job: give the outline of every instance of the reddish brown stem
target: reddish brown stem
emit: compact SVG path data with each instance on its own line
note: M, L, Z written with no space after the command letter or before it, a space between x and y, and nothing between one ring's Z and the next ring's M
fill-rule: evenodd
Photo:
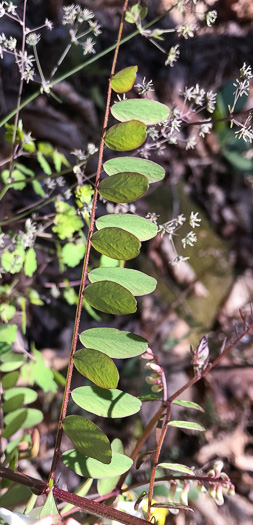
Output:
M88 499L65 491L54 487L53 492L54 497L61 500L74 505L80 508L93 515L106 518L110 520L117 521L125 525L151 525L148 521L141 519L103 504L92 501Z
M111 80L115 72L116 65L121 37L122 33L125 13L127 9L128 0L125 0L117 38L117 43L115 51L111 70L111 74L108 85L108 89L106 107L103 126L103 131L100 142L99 154L97 171L94 191L94 195L88 235L85 256L84 260L77 308L70 355L65 389L60 417L59 422L53 459L49 478L55 479L55 475L60 453L60 448L63 431L63 421L66 415L68 403L70 395L71 384L73 369L73 357L76 350L78 339L78 334L80 323L84 291L86 283L91 246L91 241L94 229L96 208L98 196L98 191L102 167L105 138L108 122L111 99Z
M24 485L32 489L38 493L39 494L45 493L47 490L47 485L45 482L13 470L4 466L0 465L0 476L1 478L9 480L19 484Z
M167 426L167 422L169 421L171 410L171 405L168 405L167 408L165 417L163 422L163 426L161 432L158 442L155 455L154 462L151 474L150 483L149 487L148 502L147 519L150 520L151 514L151 506L153 494L155 479L156 472L160 455L162 447L166 434L168 428Z

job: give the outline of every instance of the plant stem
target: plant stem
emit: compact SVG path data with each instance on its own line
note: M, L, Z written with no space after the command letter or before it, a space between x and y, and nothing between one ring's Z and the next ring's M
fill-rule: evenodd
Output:
M100 142L97 171L95 184L93 202L85 254L82 273L81 282L77 307L70 355L65 389L59 422L54 453L49 479L55 479L55 475L60 453L60 448L63 431L63 421L66 415L68 403L70 395L71 382L73 370L73 357L76 351L83 299L84 291L86 283L91 245L91 241L95 224L95 217L98 195L98 191L102 167L105 138L107 128L110 109L112 87L111 89L111 80L115 72L116 65L123 27L125 13L127 9L128 0L125 0L122 13L114 56L111 70L111 74L109 79L105 114L104 119L102 136Z
M21 99L23 88L24 79L23 81L24 65L24 60L23 58L25 49L26 27L26 16L27 0L24 0L23 11L23 17L21 25L22 25L22 33L21 56L21 62L20 81L18 94L17 105L15 112L14 128L13 133L11 151L11 157L9 170L11 175L13 170L14 158L13 154L14 152L16 138L17 130L19 115L21 107Z
M40 62L38 54L36 45L33 46L34 55L36 62L40 77L41 77L42 85L43 86L47 85L46 84L46 81L43 72Z
M118 510L103 504L91 501L87 498L81 497L75 494L72 494L63 490L53 487L53 493L54 497L61 500L74 505L82 509L91 514L99 517L103 517L113 521L117 521L126 525L149 525L151 524L147 521Z
M163 423L163 425L160 436L157 446L152 470L151 475L149 487L148 501L147 520L150 521L151 513L151 506L153 495L154 485L156 472L161 451L168 427L167 426L167 422L169 421L171 410L171 405L168 405L165 417Z

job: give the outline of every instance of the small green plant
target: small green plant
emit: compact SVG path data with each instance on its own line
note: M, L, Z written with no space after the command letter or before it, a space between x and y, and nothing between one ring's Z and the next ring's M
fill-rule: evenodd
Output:
M211 362L207 336L203 337L196 348L191 348L193 377L172 395L168 396L165 372L145 339L134 333L105 326L86 329L79 334L82 307L96 320L100 319L99 313L117 315L135 314L137 307L136 297L152 293L157 283L153 277L124 265L138 256L144 242L159 235L169 235L171 242L176 232L187 220L183 214L159 226L156 214L150 212L146 218L136 215L132 204L147 192L150 185L162 181L165 175L164 167L148 159L152 150L162 150L168 144L184 141L187 149L194 147L198 136L181 139L180 128L187 120L188 110L179 111L144 96L152 89L152 81L135 85L138 66L134 65L116 72L124 20L135 25L140 33L163 52L160 42L167 30L151 29L143 25L148 10L138 2L127 11L129 0L125 0L109 81L103 129L99 150L90 143L85 152L75 151L76 165L71 167L64 155L47 143L35 141L24 129L19 117L23 82L32 80L36 74L34 63L40 76L42 90L50 95L55 82L53 78L72 45L81 45L84 55L94 52L95 43L88 34L99 35L100 29L91 11L73 5L65 8L63 24L70 24L70 42L59 59L48 80L44 78L37 51L38 33L26 29L26 0L21 20L12 2L1 2L0 13L14 18L23 28L22 55L16 49L16 44L9 39L3 41L4 51L14 53L21 75L19 95L14 124L6 124L5 140L11 145L9 165L2 173L3 188L0 195L2 199L9 190L23 191L29 183L40 200L32 209L20 211L14 218L4 217L1 223L1 271L11 279L0 287L0 365L2 396L1 418L4 422L1 438L7 445L1 452L3 459L0 469L3 492L14 482L32 489L23 517L5 509L0 509L0 517L7 522L15 517L25 524L29 514L40 523L44 517L50 515L53 523L64 523L78 508L101 519L117 521L124 524L141 525L155 521L163 525L168 514L192 510L188 501L189 490L193 484L200 490L206 490L219 506L223 501L222 489L231 495L235 488L218 460L206 474L200 476L190 467L170 460L160 461L161 452L167 431L172 427L202 432L206 430L197 418L171 420L172 404L199 414L204 410L198 404L177 398L216 366L253 326L245 321L243 330L227 347L222 346L219 356ZM45 246L40 244L46 238L52 245L46 252L48 257L58 261L60 272L76 267L83 259L83 267L78 296L73 285L67 278L59 287L56 283L46 283L55 299L62 293L68 303L76 306L76 314L66 379L46 366L41 353L33 346L30 353L23 346L18 353L15 345L18 329L14 316L21 315L21 330L25 335L27 304L43 305L43 297L30 285L24 293L19 282L20 275L30 278L36 274L38 254ZM39 448L39 434L36 427L43 419L42 411L28 406L37 400L37 393L34 389L16 385L21 376L32 388L35 384L44 391L55 393L59 387L65 386L54 452L48 482L41 481L18 472L19 460L36 458ZM138 413L145 402L157 402L158 409L143 432L130 457L125 454L122 442L116 438L111 443L105 433L88 417L83 416L79 408L102 419L107 418L123 418ZM119 372L113 359L129 359L139 356L144 360L151 392L145 396L137 397L118 388ZM184 107L190 101L193 110L214 112L216 95L197 86L183 91ZM148 490L138 493L123 484L135 460L137 468L151 457L152 464L150 479L139 483L139 488L149 484ZM60 458L66 467L86 480L75 494L57 487ZM182 247L193 246L197 239L194 229L199 226L198 213L191 212L189 219L190 230L182 239ZM162 475L158 478L167 482L166 502L162 503L153 498L158 469ZM98 164L95 181L85 174L86 163L98 152ZM72 389L71 382L74 368L89 381L88 385ZM157 442L154 450L143 452L143 446L153 429L157 429ZM165 64L173 66L179 54L178 45L167 51ZM54 210L35 220L30 216L49 203L54 203ZM185 23L174 30L184 38L192 37L193 29ZM98 198L107 203L107 213L96 219ZM198 137L209 133L212 123L208 120L200 123ZM74 447L62 453L61 444L64 431ZM27 155L43 172L39 175L25 163ZM42 508L35 508L37 494L44 494L47 498ZM95 500L87 495L95 479L98 495ZM206 14L206 25L214 23L217 12L212 11ZM126 99L125 94L134 88L138 89L139 97ZM112 158L103 163L104 148L112 150ZM76 181L70 186L64 178L73 171ZM108 129L109 112L118 121ZM175 263L188 259L175 251ZM25 43L33 49L33 57L26 56ZM174 5L182 11L188 2L179 1ZM69 413L70 397L78 414ZM54 499L66 502L67 506L59 509ZM113 93L120 95L115 104L111 105ZM24 229L19 231L15 225L24 220ZM112 507L100 503L113 498ZM236 101L243 89L237 84ZM230 120L234 120L235 103L231 109ZM51 30L51 24L47 19L44 26ZM243 73L249 78L250 73L244 66ZM128 153L137 149L138 157ZM101 181L102 168L107 176ZM21 428L24 434L14 437ZM86 236L83 231L85 226L89 229ZM91 256L92 249L100 255Z

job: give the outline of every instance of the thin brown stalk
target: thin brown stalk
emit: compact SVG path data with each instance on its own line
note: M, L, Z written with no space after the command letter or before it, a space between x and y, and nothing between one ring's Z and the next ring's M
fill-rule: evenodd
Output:
M167 408L165 417L163 422L163 426L161 432L158 442L155 454L154 462L151 474L150 482L149 486L148 501L147 520L150 521L151 513L151 506L152 502L153 494L155 479L156 472L160 455L168 427L167 424L170 418L171 409L171 405L168 405Z
M123 28L124 19L128 4L128 0L125 0L118 32L117 43L115 50L111 71L111 73L108 84L108 89L105 114L104 119L102 136L101 136L97 169L92 210L91 215L85 255L83 266L82 275L77 308L70 355L67 376L65 389L60 417L59 422L53 459L50 474L50 478L55 479L55 475L60 453L60 448L63 431L63 421L66 415L70 393L71 384L73 369L73 357L76 351L83 299L84 291L86 283L91 246L91 241L94 229L96 208L98 196L98 191L102 167L105 138L108 122L111 100L111 95L112 91L111 84L111 80L115 72L116 65Z
M22 22L20 21L21 26L22 24L22 33L21 56L21 62L20 81L18 95L16 111L14 123L14 128L12 140L12 146L10 166L9 170L11 175L13 170L14 160L14 152L16 137L18 123L21 106L21 100L23 88L24 81L23 77L24 69L24 64L23 57L25 49L26 29L26 18L27 0L24 0L23 11L23 15Z

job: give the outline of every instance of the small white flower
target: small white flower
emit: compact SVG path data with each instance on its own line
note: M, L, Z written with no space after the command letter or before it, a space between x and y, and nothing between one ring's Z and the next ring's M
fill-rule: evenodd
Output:
M17 45L17 41L16 38L15 38L11 36L9 39L6 39L4 44L6 48L7 49L11 51L14 51L15 50Z
M31 46L33 46L37 45L41 37L40 34L35 33L31 33L27 35L26 39L26 43Z
M101 28L101 27L95 20L95 22L93 21L89 21L89 24L90 28L92 31L94 35L94 36L98 36L102 33Z
M193 210L190 215L189 222L189 223L192 228L199 227L201 222L201 219L199 218L198 217L199 212L194 213Z
M141 85L140 83L139 83L134 86L135 87L137 88L139 94L142 95L143 95L150 91L154 91L153 86L153 82L152 80L148 81L146 81L146 77L144 77Z
M53 28L53 24L52 21L51 21L47 18L46 18L44 23L46 28L50 30L50 32Z
M81 23L86 21L86 22L94 18L94 13L90 10L86 8L85 7L82 11L80 8L80 11L78 15L78 22Z
M0 5L0 18L3 17L6 13L6 11L4 7L5 2L1 2Z
M56 181L58 186L60 187L64 186L65 182L64 178L61 176L59 177L57 177Z
M151 221L152 223L157 224L157 222L159 215L155 214L157 213L152 213L150 212L146 215L146 219Z
M199 136L203 138L204 138L206 134L209 134L212 128L212 123L203 123L205 124L201 124L199 132Z
M207 107L207 111L211 113L215 110L215 109L217 94L211 90L206 93Z
M183 36L185 39L192 38L194 36L193 27L188 24L184 24L186 25L179 26L177 30L179 36Z
M191 258L189 257L184 257L180 255L178 255L171 264L172 265L176 265L180 263L181 262L185 262Z
M185 218L184 214L180 214L176 219L176 225L178 226L182 226L186 220L186 216Z
M189 138L187 141L186 146L186 150L194 149L197 143L196 139L192 137L193 138Z
M217 11L215 10L211 10L213 11L208 11L206 14L206 23L208 27L211 27L215 22L217 18Z
M157 140L159 136L159 134L158 130L154 127L149 127L147 131L149 137L150 136L153 141Z
M242 138L247 144L247 142L252 143L253 139L253 130L249 125L248 128L246 124L244 124L240 129L235 132L235 134L236 138L240 139Z
M48 188L48 189L52 190L55 189L56 185L56 181L53 179L49 177L45 179L45 183Z
M35 74L35 70L33 68L29 68L25 70L22 75L22 79L23 79L28 83L30 82L28 81L33 81L34 79Z
M240 70L240 75L243 79L247 79L249 80L253 78L252 69L251 71L251 66L247 66L245 62Z
M4 239L5 235L4 233L0 233L0 248L3 248L5 244L5 243Z
M72 196L72 191L71 189L67 189L64 193L64 198L65 200L69 200Z
M237 78L234 84L232 85L236 87L236 91L233 94L238 97L240 97L245 94L247 97L249 94L249 89L250 85L249 80L246 79L241 81L238 79Z
M190 231L181 241L184 249L188 245L192 247L197 241L197 237L195 233L192 231Z
M88 143L87 148L87 152L89 156L91 156L95 154L97 151L98 153L98 148L95 146L96 145L92 143Z
M180 55L179 45L178 44L176 45L171 47L168 54L167 58L165 62L165 66L169 65L169 66L173 67L175 63L178 59Z
M88 37L84 43L82 44L83 50L84 55L89 54L95 54L95 48L94 50L95 43L96 42L92 40L92 38Z

